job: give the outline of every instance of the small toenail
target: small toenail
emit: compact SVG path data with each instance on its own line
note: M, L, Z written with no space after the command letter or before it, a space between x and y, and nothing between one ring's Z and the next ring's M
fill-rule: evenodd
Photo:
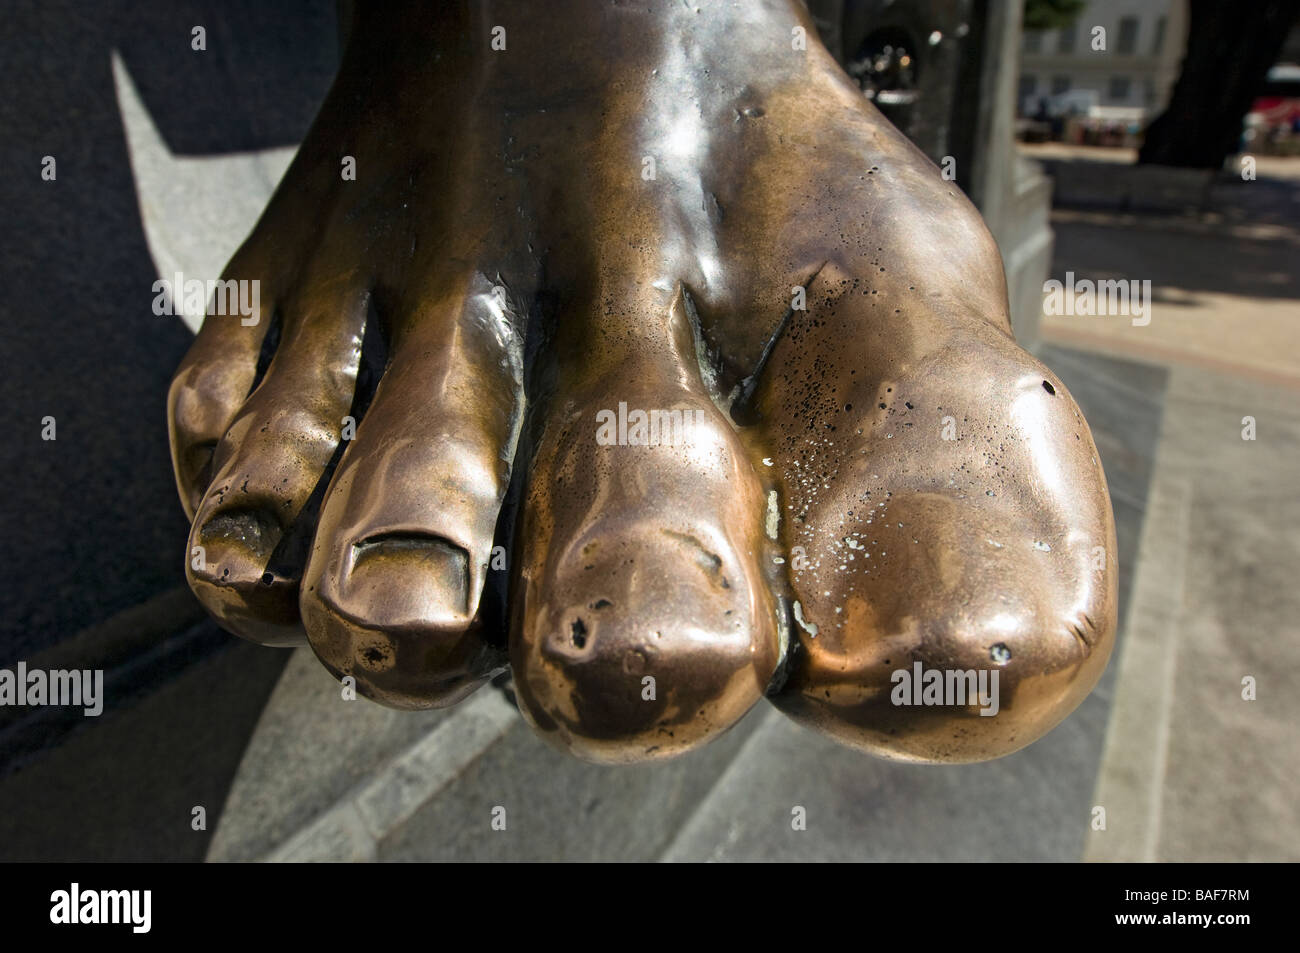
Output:
M1056 391L1052 384L1045 379L1042 383L1045 390L1051 395L1055 395Z
M242 508L217 513L206 522L200 532L204 544L219 540L239 543L258 555L269 555L281 538L283 531L278 521L268 513L258 509Z

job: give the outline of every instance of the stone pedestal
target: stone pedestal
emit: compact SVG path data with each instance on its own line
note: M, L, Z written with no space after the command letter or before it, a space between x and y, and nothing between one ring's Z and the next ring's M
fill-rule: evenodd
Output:
M1035 345L1042 311L1042 287L1050 272L1053 238L1049 223L1053 185L1038 163L1018 155L1014 135L1022 13L1020 0L992 0L984 9L980 97L971 161L974 166L969 195L980 209L1001 250L1007 278L1012 324L1017 339L1026 349Z
M1020 0L990 0L985 4L965 0L937 0L905 5L879 0L812 0L810 7L826 45L846 69L852 69L863 50L879 46L871 38L893 37L907 48L913 70L906 80L915 101L899 109L882 102L881 109L938 165L952 158L957 183L979 208L1000 247L1006 271L1013 328L1021 344L1031 348L1037 338L1043 284L1051 268L1052 234L1049 224L1052 184L1037 163L1019 156L1013 139L1022 13Z

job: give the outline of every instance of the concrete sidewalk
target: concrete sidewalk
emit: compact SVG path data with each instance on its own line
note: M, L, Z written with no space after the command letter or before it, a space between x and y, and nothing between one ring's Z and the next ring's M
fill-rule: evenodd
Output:
M1300 502L1294 487L1300 460L1300 160L1260 158L1253 182L1223 175L1212 180L1203 205L1187 213L1099 208L1056 210L1054 277L1152 280L1154 300L1150 325L1136 326L1125 317L1045 316L1042 340L1120 356L1169 373L1122 655L1112 661L1118 680L1095 802L1107 809L1107 830L1090 831L1084 855L1091 860L1212 861L1300 859L1300 742L1294 733L1300 713L1300 593L1293 581L1300 566ZM1058 178L1069 178L1087 161L1115 180L1117 167L1096 161L1095 150L1064 150L1070 164L1054 167Z

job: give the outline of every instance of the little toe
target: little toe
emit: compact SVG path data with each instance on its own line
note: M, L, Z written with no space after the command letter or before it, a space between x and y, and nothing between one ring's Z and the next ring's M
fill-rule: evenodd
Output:
M268 296L269 288L257 275L261 270L248 263L250 257L241 250L227 267L223 282L234 281L247 288L248 313L220 313L229 309L214 309L205 319L196 338L173 376L168 395L169 432L174 472L185 515L192 520L211 480L213 451L256 384L278 340L278 324L272 319L276 308Z

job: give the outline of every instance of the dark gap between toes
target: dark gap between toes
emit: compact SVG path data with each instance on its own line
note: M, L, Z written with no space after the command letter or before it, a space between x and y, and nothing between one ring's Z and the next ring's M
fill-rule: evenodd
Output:
M363 332L358 371L350 414L359 426L370 405L390 361L391 330L376 303L375 296L372 292L367 303L367 316Z
M516 448L510 479L495 528L492 553L480 598L478 617L484 642L502 653L507 649L509 621L508 617L510 570L515 554L514 542L522 515L529 469L556 386L556 368L553 342L557 316L562 305L561 296L548 288L544 273L539 281L540 289L531 303L524 331L524 351L523 372L525 400L525 416Z
M328 463L307 501L272 553L267 563L263 583L269 585L276 579L299 580L313 539L323 499L349 441L340 439ZM387 326L380 315L372 295L368 303L368 313L363 331L357 378L352 403L348 414L359 428L389 362L389 338Z
M186 468L191 477L193 484L199 488L200 493L205 492L211 482L213 471L213 461L217 440L207 440L193 445L186 452Z
M255 375L249 390L250 395L259 387L279 347L282 335L282 310L277 306L272 313L266 332L262 340L255 370Z

